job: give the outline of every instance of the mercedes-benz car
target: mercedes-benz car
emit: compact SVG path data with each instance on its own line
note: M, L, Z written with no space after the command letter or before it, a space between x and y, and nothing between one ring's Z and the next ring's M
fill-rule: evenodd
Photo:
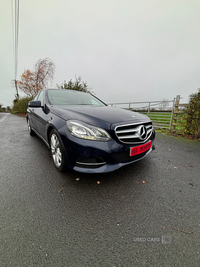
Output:
M62 172L69 168L79 172L92 173L100 173L113 171L123 166L139 160L143 158L151 152L154 147L155 132L153 128L152 122L147 116L135 112L108 106L99 99L91 94L73 90L63 89L45 89L40 91L28 105L27 114L26 119L30 135L37 134L46 144L50 149L54 164L57 170Z

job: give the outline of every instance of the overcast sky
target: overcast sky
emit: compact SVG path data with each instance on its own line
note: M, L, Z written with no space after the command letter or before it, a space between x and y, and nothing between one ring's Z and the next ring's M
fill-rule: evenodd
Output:
M25 69L32 70L34 65L38 60L48 57L53 60L56 66L54 81L51 87L79 76L90 85L97 96L106 102L149 101L166 99L171 100L177 95L183 96L182 102L187 102L189 94L196 92L200 85L200 0L194 0L58 0L20 0L19 47L17 80ZM14 77L13 31L12 26L12 16L11 1L1 0L0 9L0 34L1 38L0 45L0 103L6 106L12 105L16 89L11 86L11 81Z

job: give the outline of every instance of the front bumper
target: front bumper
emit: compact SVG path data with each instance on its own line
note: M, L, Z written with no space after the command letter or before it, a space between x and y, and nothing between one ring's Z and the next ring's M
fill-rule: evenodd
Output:
M151 152L154 145L155 132L153 129L151 136L146 143L148 143L151 139L152 143L151 148L144 152L138 155L130 157L130 149L136 145L127 144L123 144L113 139L107 142L103 142L87 140L77 138L68 133L66 136L66 131L60 132L60 134L68 156L68 162L69 168L79 172L90 173L102 173L111 172L121 167L132 163L142 159Z

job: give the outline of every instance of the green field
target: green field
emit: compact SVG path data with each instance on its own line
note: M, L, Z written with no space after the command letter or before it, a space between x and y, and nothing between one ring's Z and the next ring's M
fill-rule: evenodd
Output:
M146 113L148 112L142 112L142 114L147 115L149 116L151 120L152 120L156 128L170 128L171 114L170 112L151 112L148 114ZM178 125L178 126L175 127L175 129L180 131L184 131L185 127L186 121L184 118L184 114L179 114L178 117L182 118L177 120L176 119L176 123L182 124L183 126Z

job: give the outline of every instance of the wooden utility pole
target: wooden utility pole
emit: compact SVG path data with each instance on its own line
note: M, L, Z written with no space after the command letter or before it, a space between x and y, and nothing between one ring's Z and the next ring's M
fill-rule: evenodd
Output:
M15 84L16 92L16 99L19 100L19 97L17 84L17 80L15 80Z

